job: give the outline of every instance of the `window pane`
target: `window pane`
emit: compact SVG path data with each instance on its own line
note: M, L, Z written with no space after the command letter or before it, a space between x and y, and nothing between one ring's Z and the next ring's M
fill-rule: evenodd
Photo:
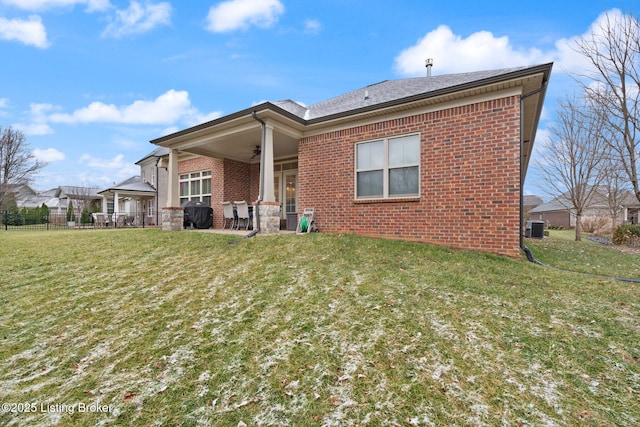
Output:
M384 148L383 141L374 141L374 142L359 144L357 146L357 169L370 169L383 167L384 163Z
M180 175L180 180L186 180L190 177L189 176L188 174L182 174L184 175Z
M180 182L180 196L187 196L189 195L189 191L188 182Z
M204 171L203 173L202 171L202 175L203 177L210 176L211 176L211 171Z
M196 178L200 177L200 173L198 172L196 173L191 173L191 178Z
M398 166L410 164L419 164L420 141L418 135L405 136L407 137L394 138L389 140L389 166Z
M383 197L383 170L375 170L377 171L358 172L357 177L357 197Z
M200 181L192 181L191 184L191 190L190 194L193 195L199 195L200 193Z
M285 178L286 197L285 204L285 208L287 213L291 213L296 212L296 175L287 175Z
M211 180L210 178L208 179L203 179L202 182L202 194L211 194Z
M419 186L418 183L419 177L418 166L412 167L392 169L389 170L389 196L406 195L417 195Z
M202 198L202 202L207 206L211 206L211 196L203 196Z

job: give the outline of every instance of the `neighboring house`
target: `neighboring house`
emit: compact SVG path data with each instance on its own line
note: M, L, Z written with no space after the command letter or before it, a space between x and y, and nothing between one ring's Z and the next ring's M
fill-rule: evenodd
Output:
M182 223L181 201L194 199L209 202L214 210L214 228L222 227L222 201L245 200L255 205L256 222L262 232L276 232L291 218L294 225L305 208L315 208L315 221L321 231L413 240L452 247L516 256L521 252L522 190L541 112L552 63L535 66L385 81L309 106L290 101L265 102L206 123L150 141L168 150L168 156L156 163L167 168L166 202L161 206L163 229L179 229Z
M8 184L5 188L0 198L4 203L4 208L13 207L17 206L19 208L28 207L26 208L36 207L37 199L37 192L28 185L26 184Z
M85 207L90 210L96 203L99 207L103 198L96 193L96 188L76 186L60 186L41 192L37 192L27 185L23 184L12 187L13 198L18 208L36 208L42 206L43 202L49 208L52 213L65 214L70 200L76 210L80 211Z
M57 195L59 202L58 212L66 212L69 203L70 201L79 215L83 209L87 209L91 213L95 208L100 209L101 207L102 198L98 193L98 188L93 187L75 186L60 186Z
M576 227L576 212L567 192L555 198L548 202L535 207L529 211L529 219L534 220L540 220L544 221L547 227L551 226L555 227L572 228ZM584 225L587 221L601 220L606 220L610 225L611 217L610 210L605 189L597 189L593 194L582 214L582 221ZM620 212L616 219L616 225L634 221L634 216L637 223L637 210L633 206L638 201L631 193L627 193L623 198L620 208Z
M627 222L631 224L640 224L640 203L633 203L635 204L630 204L627 208Z
M102 212L109 215L107 222L112 221L116 222L119 217L128 225L143 226L157 223L154 210L148 211L150 205L153 207L153 203L156 198L156 188L149 183L142 180L141 176L134 176L99 192L98 193L103 199L103 205L108 208Z
M156 190L153 199L145 198L143 209L146 211L147 223L160 224L160 209L168 204L166 203L168 176L166 165L162 164L163 158L165 163L169 153L169 149L163 147L159 147L135 163L140 166L140 176L142 181L147 183Z
M544 203L544 201L539 197L535 195L523 195L523 214L524 218L529 219L529 214L530 210Z

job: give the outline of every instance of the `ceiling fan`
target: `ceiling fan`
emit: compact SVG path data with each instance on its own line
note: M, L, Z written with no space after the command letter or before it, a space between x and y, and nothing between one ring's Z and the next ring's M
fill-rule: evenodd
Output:
M261 149L260 145L256 145L253 151L253 156L250 158L253 159L261 154Z

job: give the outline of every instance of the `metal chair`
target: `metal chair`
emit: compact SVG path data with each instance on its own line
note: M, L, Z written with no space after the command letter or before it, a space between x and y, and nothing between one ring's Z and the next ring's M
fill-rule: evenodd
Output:
M223 207L223 229L225 229L226 223L228 219L230 221L230 225L229 229L233 229L236 224L236 223L233 206L228 200L227 202L223 202L221 203Z
M105 226L105 214L103 213L92 213L92 215L94 219L94 226L98 228L104 228Z
M239 225L241 220L243 220L245 225L245 229L249 229L249 213L248 206L247 202L243 200L244 201L235 201L234 203L236 207L237 215L237 219L238 223L236 225L237 229L239 229Z

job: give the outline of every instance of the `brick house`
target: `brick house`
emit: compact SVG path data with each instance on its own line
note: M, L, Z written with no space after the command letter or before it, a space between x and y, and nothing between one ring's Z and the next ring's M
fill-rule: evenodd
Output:
M620 205L613 212L609 205L609 196L605 187L598 187L588 200L582 214L582 223L583 227L587 224L600 222L609 224L612 228L625 223L638 223L638 211L637 200L632 192L626 191L617 196ZM543 221L547 227L561 227L566 229L575 228L576 224L576 211L571 200L569 191L545 203L538 205L529 211L529 219Z
M313 105L305 106L289 100L265 103L150 141L169 152L160 164L167 169L168 179L162 223L165 229L179 229L182 201L192 198L209 201L214 211L214 228L222 227L222 201L246 200L254 203L260 232L276 232L309 206L315 208L315 219L321 231L420 241L462 249L477 250L517 257L522 243L522 190L552 66L550 64L458 74L383 81Z

